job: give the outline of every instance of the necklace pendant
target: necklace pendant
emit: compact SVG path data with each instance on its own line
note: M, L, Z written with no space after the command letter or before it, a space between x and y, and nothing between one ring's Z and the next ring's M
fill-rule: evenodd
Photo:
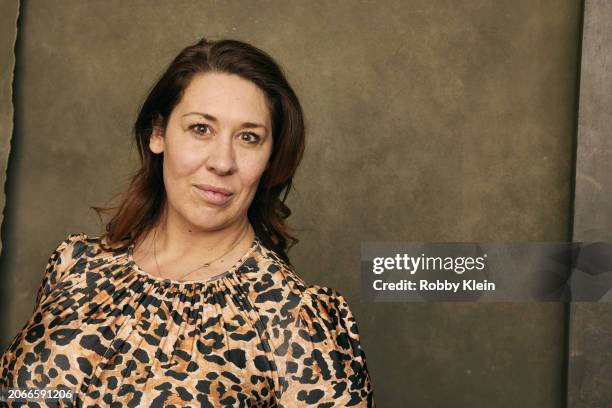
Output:
M203 267L207 267L211 264L210 263L206 263L201 266Z

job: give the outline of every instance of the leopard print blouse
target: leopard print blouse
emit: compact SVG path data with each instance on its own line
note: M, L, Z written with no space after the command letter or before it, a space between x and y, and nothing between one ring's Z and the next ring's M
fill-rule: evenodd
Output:
M49 260L37 298L34 313L0 358L0 385L6 388L71 389L75 392L72 400L63 400L62 406L155 407L374 407L373 391L355 319L344 297L335 289L307 284L285 263L256 237L247 253L229 271L206 280L178 281L153 277L138 267L132 256L133 247L103 249L100 238L79 233L69 235L56 249ZM35 406L43 406L51 401L39 400Z

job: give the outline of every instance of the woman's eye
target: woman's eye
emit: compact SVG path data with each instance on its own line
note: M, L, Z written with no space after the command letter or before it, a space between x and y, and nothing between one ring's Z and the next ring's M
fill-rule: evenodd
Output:
M241 136L242 140L246 141L246 142L254 144L260 141L260 136L254 133L248 132L244 132L246 133L242 133Z
M204 124L195 124L189 127L197 134L203 134L209 129L208 125Z

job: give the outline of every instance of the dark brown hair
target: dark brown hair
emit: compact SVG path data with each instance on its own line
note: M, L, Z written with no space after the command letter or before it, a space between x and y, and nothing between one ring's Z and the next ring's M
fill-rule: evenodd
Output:
M114 213L111 220L106 224L106 232L103 237L109 245L125 240L128 246L158 223L166 200L166 194L162 174L163 155L154 154L148 147L154 125L165 127L174 108L180 101L185 90L196 74L210 72L234 74L252 82L264 92L272 120L273 147L267 170L262 174L257 191L248 210L248 218L258 238L289 264L287 250L297 243L298 239L290 234L285 220L292 213L285 202L292 186L292 180L303 154L305 143L305 127L302 109L297 97L278 64L265 52L245 42L227 39L213 41L203 38L195 44L187 47L178 54L152 88L140 109L133 130L141 162L141 166L130 180L127 190L122 193L120 204L113 208L92 207L98 214L110 212Z

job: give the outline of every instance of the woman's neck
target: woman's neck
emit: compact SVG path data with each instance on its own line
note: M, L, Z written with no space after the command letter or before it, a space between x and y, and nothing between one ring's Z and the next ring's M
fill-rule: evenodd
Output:
M245 242L250 244L255 236L254 231L247 217L240 221L218 230L200 230L192 224L185 222L178 217L174 217L170 214L167 216L162 216L159 223L154 229L156 246L158 253L163 252L180 256L188 256L192 253L202 254L204 252L212 256L219 255L223 252L228 250L232 245L239 246Z
M247 217L243 220L221 229L209 231L198 230L191 224L179 221L179 217L163 214L156 226L152 228L136 246L137 257L148 271L155 271L159 268L164 277L171 278L180 278L181 274L219 257L223 256L208 267L188 276L184 279L195 279L201 276L223 272L228 265L239 259L249 248L255 237L255 233Z

